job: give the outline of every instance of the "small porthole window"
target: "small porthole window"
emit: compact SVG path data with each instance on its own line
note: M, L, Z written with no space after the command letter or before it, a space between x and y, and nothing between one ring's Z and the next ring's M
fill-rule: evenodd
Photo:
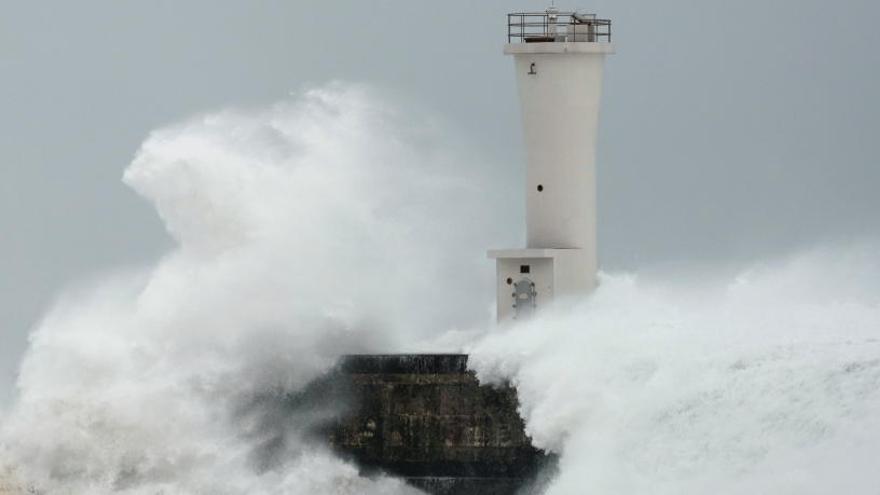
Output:
M513 281L512 278L507 278L506 281L507 284L510 285L511 285Z
M537 191L540 192L542 192L544 190L544 186L540 184L537 187Z

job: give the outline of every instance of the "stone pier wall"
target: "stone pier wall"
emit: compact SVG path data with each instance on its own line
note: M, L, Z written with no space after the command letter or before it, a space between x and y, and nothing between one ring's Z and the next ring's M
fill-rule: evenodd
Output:
M516 389L480 385L473 373L467 371L467 355L358 355L344 357L338 369L352 399L350 408L331 429L328 440L337 452L355 461L366 471L375 470L406 478L411 484L433 494L481 495L512 494L532 481L542 469L553 464L554 459L532 446L517 411Z

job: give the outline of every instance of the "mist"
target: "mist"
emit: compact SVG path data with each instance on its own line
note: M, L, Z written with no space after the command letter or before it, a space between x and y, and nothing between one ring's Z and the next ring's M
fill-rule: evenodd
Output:
M153 265L99 276L64 293L36 327L20 370L15 403L0 425L3 458L20 480L49 493L388 493L403 489L399 481L359 479L356 469L300 437L311 415L281 417L267 426L272 408L331 367L339 355L353 352L454 351L463 337L484 328L491 319L491 272L482 252L492 236L493 203L472 151L458 147L439 122L413 118L369 87L337 83L315 88L270 107L228 110L202 115L154 132L146 139L123 177L126 184L153 204L176 245ZM264 446L274 441L286 446L270 467L261 462Z
M546 494L609 493L703 494L795 493L800 494L871 493L880 481L875 465L880 443L880 242L867 240L859 243L819 247L759 263L731 277L722 269L687 274L687 267L679 267L679 276L658 278L631 273L603 274L600 287L587 301L562 303L528 323L503 327L471 348L471 362L484 382L511 382L518 388L523 416L535 445L561 454L560 473Z
M154 131L144 141L124 175L124 183L152 205L175 244L152 264L95 275L62 293L31 333L12 408L0 421L0 465L22 484L45 493L213 493L376 494L413 493L399 479L365 476L306 435L315 411L284 411L279 405L331 368L341 354L357 352L471 352L471 364L483 383L513 383L519 391L520 411L535 445L560 455L560 467L546 493L789 493L870 492L879 482L871 461L880 453L880 339L880 244L875 240L821 245L737 267L686 264L673 271L605 272L598 290L584 301L563 301L532 321L494 326L491 264L483 257L486 247L516 243L497 220L513 214L480 163L486 159L440 121L368 86L335 83L309 89L275 105L210 112Z

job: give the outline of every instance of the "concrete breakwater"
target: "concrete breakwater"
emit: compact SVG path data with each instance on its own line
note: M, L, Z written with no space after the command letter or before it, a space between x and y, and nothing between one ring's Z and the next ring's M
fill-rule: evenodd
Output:
M305 434L310 445L325 444L343 458L358 465L364 477L384 473L403 479L409 484L433 495L507 495L529 493L528 488L541 486L538 480L555 469L555 458L532 446L517 410L517 392L512 386L481 386L473 372L467 370L467 355L430 354L426 355L357 355L343 357L332 371L297 393L278 396L272 393L252 404L253 410L262 412L266 425L280 426L279 432L257 450L261 466L283 468L283 461L273 464L271 460L285 457L285 428L293 416L310 421ZM16 480L15 473L0 466L0 495L20 495L39 492L21 486Z
M467 354L419 354L415 355L351 355L341 360L333 382L350 400L345 410L325 431L327 440L339 454L356 462L365 472L380 471L405 478L410 484L433 494L482 495L511 494L538 483L537 478L555 467L555 458L532 446L517 410L517 391L509 386L494 387L480 384L473 373L467 370Z

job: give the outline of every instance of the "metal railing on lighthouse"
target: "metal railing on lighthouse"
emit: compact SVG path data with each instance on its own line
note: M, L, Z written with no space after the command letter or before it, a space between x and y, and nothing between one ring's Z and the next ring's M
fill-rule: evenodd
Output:
M585 14L574 12L558 12L552 9L542 12L521 12L508 14L508 43L561 42L611 42L611 21L607 19L598 19L595 14Z

